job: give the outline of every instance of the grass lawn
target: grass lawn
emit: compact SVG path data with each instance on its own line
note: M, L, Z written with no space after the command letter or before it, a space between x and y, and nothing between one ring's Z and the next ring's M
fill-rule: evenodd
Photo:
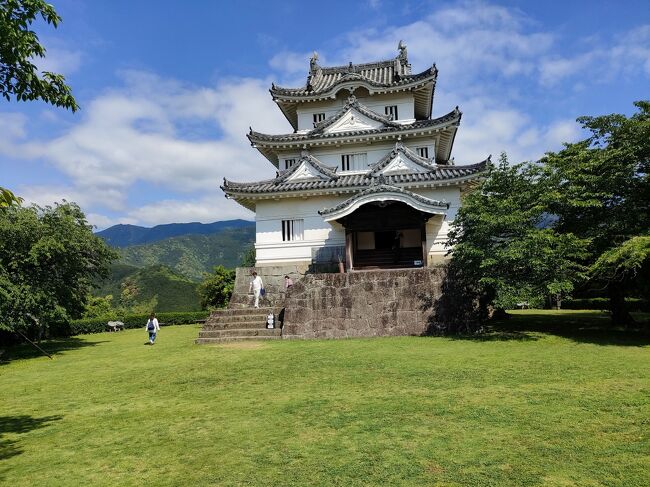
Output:
M145 330L89 335L46 344L55 354L54 360L35 356L25 347L10 352L15 356L0 365L0 484L15 486L133 485L360 486L644 486L650 485L650 340L644 336L588 329L608 321L604 313L523 311L481 340L410 337L321 341L281 341L208 346L193 345L199 326L164 327L155 346L144 346Z

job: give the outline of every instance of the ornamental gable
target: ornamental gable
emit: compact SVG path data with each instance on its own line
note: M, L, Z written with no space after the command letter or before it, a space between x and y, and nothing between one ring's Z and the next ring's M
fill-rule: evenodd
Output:
M340 119L328 127L324 130L324 134L346 132L351 131L370 130L382 128L386 125L381 121L373 119L365 115L355 108L351 107L347 111Z
M311 164L307 160L303 160L295 171L293 171L291 175L286 178L285 182L294 182L304 180L311 180L320 179L322 180L331 179L318 170Z
M419 164L417 164L405 157L402 153L398 153L385 167L378 172L378 174L386 175L400 173L404 173L425 172L425 169Z

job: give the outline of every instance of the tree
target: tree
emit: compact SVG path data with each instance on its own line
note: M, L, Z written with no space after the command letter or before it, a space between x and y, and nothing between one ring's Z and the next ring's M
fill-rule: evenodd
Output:
M214 267L212 274L207 274L203 282L199 285L198 290L201 301L202 308L222 308L227 305L232 294L234 287L235 271L227 269L220 265Z
M0 330L12 332L16 331L38 338L61 330L70 320L82 316L93 281L108 276L110 262L118 255L99 238L95 236L82 211L76 204L64 202L53 207L11 207L0 213Z
M250 245L244 252L241 258L240 267L254 267L256 263L256 251L254 245Z
M89 295L86 303L84 312L82 317L85 319L94 318L110 317L116 313L112 305L113 296L109 294L105 297L101 297Z
M582 117L577 120L592 134L580 142L565 145L564 149L556 153L549 153L541 161L550 190L544 195L547 210L558 217L554 227L558 232L575 234L591 241L587 262L591 267L591 278L601 280L608 293L613 321L618 324L628 325L634 321L625 308L625 297L632 274L621 269L637 268L642 241L634 237L648 236L650 231L650 101L635 102L638 112L630 117L618 114L595 117ZM638 262L629 268L624 262Z
M491 167L485 179L476 190L465 196L450 232L449 246L453 246L452 256L453 268L461 269L464 280L475 283L483 306L492 305L499 308L511 308L522 302L527 302L531 305L541 305L550 294L558 301L573 290L575 285L586 278L586 267L580 263L585 256L589 240L580 238L570 233L561 233L552 228L542 197L548 189L539 167L533 164L509 164L506 155L502 154L497 167Z
M519 301L540 301L545 294L553 294L558 301L585 280L602 282L609 295L613 323L626 325L634 322L625 307L625 296L632 289L641 287L647 278L650 223L650 102L636 102L638 112L630 117L617 114L577 119L591 134L587 139L566 145L561 151L548 153L536 164L509 165L504 157L475 191L466 196L450 233L450 244L455 245L452 261L477 283L484 302L507 308Z
M50 104L75 111L79 108L64 77L60 74L49 72L40 73L32 61L36 57L44 58L46 50L41 44L36 33L31 28L34 21L40 17L48 24L52 25L56 28L61 20L52 6L41 0L2 0L0 4L0 94L7 100L15 99L21 101L40 99Z
M5 188L0 187L0 210L7 208L11 206L18 205L22 203L23 199L17 196L11 191Z

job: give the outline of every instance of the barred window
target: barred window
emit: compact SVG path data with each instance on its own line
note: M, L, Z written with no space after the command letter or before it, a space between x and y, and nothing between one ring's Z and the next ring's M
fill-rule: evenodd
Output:
M364 170L367 165L367 153L356 153L354 154L345 154L341 155L341 167L342 171L351 171Z
M416 147L417 154L421 157L425 158L429 158L428 147L418 147L417 149Z
M397 105L393 105L389 106L385 106L385 114L392 120L398 120L398 109Z
M296 163L296 159L295 158L291 158L289 159L285 159L285 169L289 169L291 167Z
M300 219L294 220L282 220L282 241L292 241L303 240L303 230L304 220Z
M314 125L324 120L325 120L325 113L316 113L314 114L313 115L313 121Z

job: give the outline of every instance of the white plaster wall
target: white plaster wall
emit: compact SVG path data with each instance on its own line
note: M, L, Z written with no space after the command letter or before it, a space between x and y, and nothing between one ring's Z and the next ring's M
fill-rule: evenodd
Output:
M457 187L448 187L425 189L414 189L413 192L432 199L447 201L451 205L444 216L434 216L426 223L426 246L428 250L428 263L433 264L438 263L446 259L445 255L448 250L445 246L448 238L448 232L450 228L450 223L454 220L461 203L460 198L460 189Z
M256 245L257 265L267 265L290 262L312 261L312 248L318 248L328 246L345 246L345 229L337 223L332 224L325 222L317 211L334 206L349 197L349 194L340 196L328 196L305 198L290 198L266 201L258 201L256 209ZM304 223L304 231L303 240L299 241L286 242L282 241L282 229L281 222L286 219L302 219Z
M395 143L385 142L370 145L364 144L349 144L339 147L333 147L313 148L311 154L327 166L337 167L339 172L344 173L341 169L341 154L366 153L368 167L379 161L395 147ZM420 138L409 138L405 144L409 149L416 151L416 148L425 146L429 148L429 153L430 157L435 156L435 143L430 137L422 137ZM285 169L284 159L292 158L297 159L300 157L300 153L296 150L288 152L279 152L278 155L280 162L280 169Z
M256 214L256 239L257 265L273 265L292 262L312 262L312 248L319 248L327 246L340 247L345 245L345 230L339 223L326 223L317 211L334 206L351 195L341 195L339 196L321 196L306 198L290 198L257 202ZM449 225L453 221L460 205L460 191L458 187L443 187L439 188L411 189L414 193L433 199L450 202L450 207L445 216L433 216L426 225L426 246L428 250L428 262L434 263L444 260L447 251L445 247ZM302 241L283 242L281 221L285 219L302 219L304 223L304 236ZM370 246L369 240L366 244Z
M357 96L358 101L370 109L382 115L385 115L385 106L392 105L397 105L399 120L410 120L414 119L414 99L412 94L408 93L393 94L366 96ZM298 122L298 130L311 130L313 127L313 115L316 113L325 113L325 117L328 118L338 112L347 101L347 91L345 96L339 96L335 100L305 103L300 105L297 110Z

